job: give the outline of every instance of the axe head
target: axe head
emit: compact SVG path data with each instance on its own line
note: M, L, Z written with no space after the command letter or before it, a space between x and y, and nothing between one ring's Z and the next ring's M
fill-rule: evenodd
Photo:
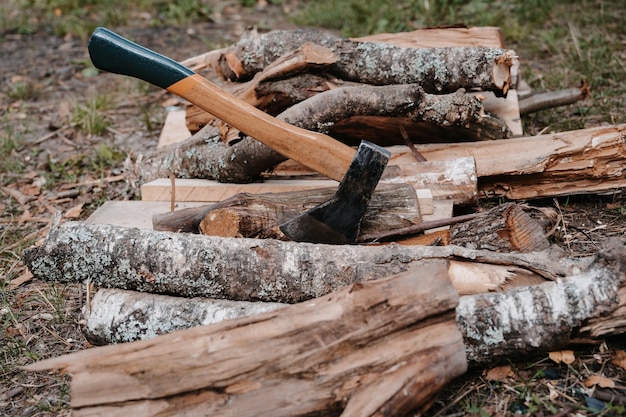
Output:
M317 206L303 214L279 226L281 231L293 241L302 242L337 244L352 244L356 243L362 220L372 195L390 158L390 152L370 142L362 141L352 161L333 198Z

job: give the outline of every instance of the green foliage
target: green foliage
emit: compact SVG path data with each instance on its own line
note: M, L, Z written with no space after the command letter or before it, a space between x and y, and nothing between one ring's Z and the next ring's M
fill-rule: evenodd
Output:
M22 163L19 159L15 157L15 153L19 148L20 144L17 136L11 128L9 123L5 123L7 128L0 130L0 172L7 173L14 173L21 172L24 168Z
M84 132L91 135L101 135L111 123L105 112L113 107L113 100L111 96L103 95L98 95L89 99L84 103L76 103L72 112L71 119L73 124Z
M23 34L29 34L41 29L45 29L58 36L72 34L86 40L90 33L98 26L118 26L125 25L131 20L136 19L141 11L151 16L150 23L154 25L167 24L185 24L208 19L211 12L211 5L205 0L179 0L174 2L161 0L141 0L134 2L122 2L111 0L0 0L0 33L7 32L15 32Z

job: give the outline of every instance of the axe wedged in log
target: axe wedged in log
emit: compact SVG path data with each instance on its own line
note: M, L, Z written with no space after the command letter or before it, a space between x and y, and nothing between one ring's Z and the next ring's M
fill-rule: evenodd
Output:
M276 151L330 178L340 182L337 192L333 198L282 225L281 229L291 240L333 244L356 243L360 224L372 194L377 185L390 157L390 152L364 140L356 151L350 147L326 135L300 128L277 119L228 93L195 72L171 59L130 41L105 28L97 28L89 39L88 48L91 59L96 68L110 72L135 77L167 90L185 99L224 121Z

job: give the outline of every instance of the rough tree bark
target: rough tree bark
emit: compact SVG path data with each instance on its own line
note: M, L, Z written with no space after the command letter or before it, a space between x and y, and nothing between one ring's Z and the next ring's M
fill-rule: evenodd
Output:
M328 67L331 73L341 79L375 85L402 84L420 84L427 92L434 93L454 92L460 88L490 90L499 95L505 95L510 87L511 79L510 69L516 62L516 55L513 51L497 48L463 47L418 49L412 48L404 48L376 42L357 42L337 37L327 33L308 30L296 30L294 31L274 31L260 35L254 31L247 32L237 43L223 51L217 70L226 78L232 80L246 80L285 54L297 49L306 42L311 42L329 49L338 57L338 61Z
M449 282L443 262L437 262L422 269L429 279L421 283L420 275L409 272L391 278L352 285L326 297L276 310L260 315L184 330L145 341L92 349L30 365L27 370L59 369L73 374L72 399L73 415L149 415L294 416L362 416L405 415L428 408L441 388L453 378L464 373L467 367L462 339L454 321L454 308L458 302L458 295Z
M430 258L455 258L515 267L551 279L571 275L573 265L579 265L577 261L565 259L551 250L526 254L500 253L484 250L477 251L454 246L441 247L386 245L377 246L319 245L263 239L240 239L133 229L108 225L88 225L80 223L67 222L53 229L41 246L29 249L23 259L35 277L48 281L65 282L79 282L90 280L97 286L126 289L191 297L205 297L247 301L298 302L323 295L356 282L377 279L404 271Z
M614 336L626 333L626 282L624 272L626 250L618 241L606 246L589 267L572 271L572 275L549 282L538 277L528 276L524 282L511 278L515 269L488 264L448 261L448 274L454 287L462 295L456 314L457 323L464 337L464 344L470 361L475 363L488 362L503 357L513 358L525 353L550 350L560 348L571 342L592 341L608 336ZM285 304L257 302L253 303L207 299L190 299L111 289L99 289L86 316L87 336L95 344L107 344L152 338L159 331L197 326L199 317L213 323L216 317L233 317L243 314L256 314L250 308L251 304L260 310L280 307Z
M465 94L464 89L450 94L437 95L425 93L419 84L403 84L378 86L365 85L353 86L338 86L319 93L293 105L280 119L297 126L310 126L307 128L326 134L330 133L336 123L341 122L342 140L349 143L358 143L359 130L368 131L368 119L375 120L374 127L381 123L381 118L386 118L390 124L401 122L426 124L440 128L455 128L459 131L466 131L466 138L474 132L480 132L480 136L471 138L483 140L509 138L512 135L505 122L484 112L481 97ZM194 124L204 125L214 118L208 114L204 119L199 116L193 118ZM347 125L355 125L353 118L357 118L360 128L350 138ZM394 144L394 138L383 138L373 141L383 145ZM252 104L259 98L255 94ZM295 102L295 96L288 101Z

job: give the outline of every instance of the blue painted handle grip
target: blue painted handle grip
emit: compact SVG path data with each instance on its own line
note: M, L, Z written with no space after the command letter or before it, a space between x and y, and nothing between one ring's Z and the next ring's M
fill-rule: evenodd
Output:
M100 27L95 30L89 39L88 48L91 60L96 68L110 72L135 77L165 89L177 82L193 74L193 71L171 59L131 41L105 28Z

